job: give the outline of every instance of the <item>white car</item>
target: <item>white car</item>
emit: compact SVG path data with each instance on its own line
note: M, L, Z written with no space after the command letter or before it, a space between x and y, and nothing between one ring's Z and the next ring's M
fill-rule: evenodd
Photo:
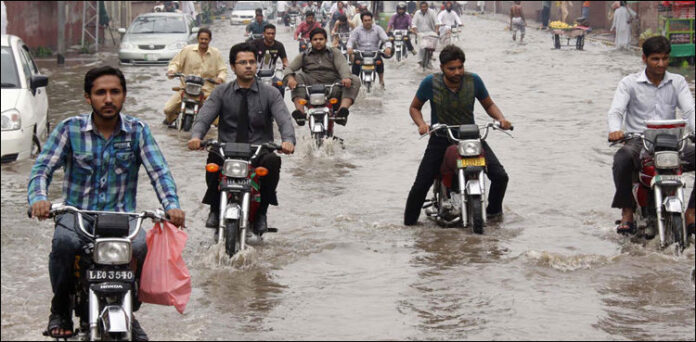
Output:
M123 35L118 54L120 63L124 65L134 65L138 64L149 65L159 64L166 65L188 44L197 44L197 33L199 29L190 15L179 13L158 12L141 14L133 21L128 29L122 28L118 30Z
M27 47L19 37L12 35L1 35L2 44L1 71L2 87L1 91L2 119L1 144L1 159L3 163L27 158L38 155L41 149L42 143L48 135L48 100L46 89L48 82L48 77L41 75Z
M232 11L230 15L230 24L235 25L239 24L246 25L250 23L255 20L255 14L257 8L261 8L265 19L268 15L267 5L266 7L263 2L242 1L238 1Z

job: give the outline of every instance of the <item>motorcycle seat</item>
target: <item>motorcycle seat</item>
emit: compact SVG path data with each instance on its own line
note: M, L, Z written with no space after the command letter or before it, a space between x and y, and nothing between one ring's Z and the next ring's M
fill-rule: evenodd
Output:
M260 69L259 71L258 69L257 76L260 77L269 77L274 76L275 72L273 69Z

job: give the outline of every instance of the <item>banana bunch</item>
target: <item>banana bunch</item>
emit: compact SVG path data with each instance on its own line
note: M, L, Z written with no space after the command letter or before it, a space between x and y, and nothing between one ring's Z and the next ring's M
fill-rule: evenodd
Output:
M575 27L576 25L571 26L566 23L562 21L554 21L549 24L549 26L550 28L555 29L567 29Z

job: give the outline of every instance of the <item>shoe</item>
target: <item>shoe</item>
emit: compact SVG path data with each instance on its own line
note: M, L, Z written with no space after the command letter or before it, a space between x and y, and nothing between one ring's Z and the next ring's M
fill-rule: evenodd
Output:
M414 50L416 49L409 51L413 54L411 55L415 55L414 56L418 53Z
M260 236L261 236L266 232L268 231L267 222L267 217L264 213L264 215L258 215L254 222L254 233Z
M502 219L503 215L503 211L496 213L487 213L486 216L487 220L497 220Z
M149 341L149 338L137 320L133 317L132 322L132 327L131 332L133 341Z
M306 121L306 115L299 110L295 110L291 114L293 118L299 126L304 126Z
M349 110L345 107L341 107L338 111L333 121L340 125L345 126L347 122L347 118L349 114Z
M617 226L616 230L618 234L625 235L632 235L636 233L636 226L634 222L622 222Z
M649 225L645 228L644 233L644 235L645 239L649 240L653 239L656 235L656 230L654 225Z
M206 222L206 227L209 228L218 228L219 226L219 213L215 211L210 211L208 218Z
M163 123L163 124L168 126L169 124L169 120L168 122L167 118L165 118L162 123Z
M381 89L384 90L385 90L385 83L380 83Z

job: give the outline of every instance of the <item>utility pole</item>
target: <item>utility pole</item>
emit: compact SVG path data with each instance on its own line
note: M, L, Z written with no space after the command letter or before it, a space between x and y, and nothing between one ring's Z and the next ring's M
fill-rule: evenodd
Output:
M65 1L57 1L58 11L57 44L57 64L62 65L65 61L64 53L65 55L65 20L66 16L65 5Z

